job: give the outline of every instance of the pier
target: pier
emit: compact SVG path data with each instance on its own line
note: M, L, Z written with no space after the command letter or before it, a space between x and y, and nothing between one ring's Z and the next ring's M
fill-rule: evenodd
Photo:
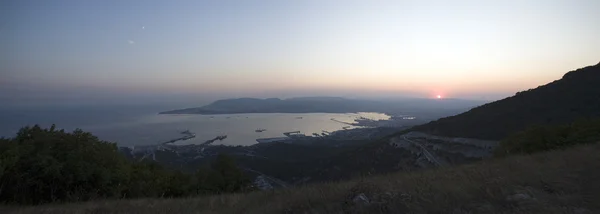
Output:
M332 121L344 124L354 126L358 124L354 123L350 123L338 120L334 118L329 119L332 120Z
M221 141L227 138L227 135L222 135L218 136L201 144L200 145L202 146L209 145L218 140Z
M185 136L178 138L167 141L162 143L162 145L165 145L172 144L178 141L183 141L191 139L196 137L196 135L188 130L184 130L186 131L179 132Z
M189 130L186 130L179 133L186 135L185 136L178 138L174 139L161 143L163 145L174 145L172 144L178 141L183 141L191 139L196 137L195 133L190 132ZM227 135L220 135L212 139L208 140L201 144L200 145L202 146L209 145L213 143L218 140L221 141L227 138Z
M293 137L301 135L303 136L300 131L294 131L292 132L288 132L282 133L286 136L289 137Z

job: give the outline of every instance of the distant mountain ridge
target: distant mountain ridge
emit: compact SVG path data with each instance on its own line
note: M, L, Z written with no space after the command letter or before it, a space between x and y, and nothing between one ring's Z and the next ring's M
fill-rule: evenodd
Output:
M453 137L464 137L496 140L500 140L508 135L534 125L547 125L568 123L579 119L600 118L600 63L596 65L578 69L567 73L560 79L539 87L525 91L519 92L514 96L480 106L458 115L444 118L414 128L411 130L426 132L432 134Z
M355 112L373 109L376 103L364 102L357 100L352 100L336 97L300 97L298 98L283 99L275 98L260 99L256 98L242 98L218 100L208 105L200 107L161 112L161 114L225 114L248 113L342 113Z
M269 98L265 99L251 98L243 98L219 100L205 106L161 112L160 114L227 114L250 113L345 113L368 112L380 112L384 113L395 112L402 110L421 110L425 109L458 110L465 110L483 103L482 101L473 101L453 99L436 100L430 99L408 99L396 101L379 101L369 100L349 99L338 97L298 97L289 99Z

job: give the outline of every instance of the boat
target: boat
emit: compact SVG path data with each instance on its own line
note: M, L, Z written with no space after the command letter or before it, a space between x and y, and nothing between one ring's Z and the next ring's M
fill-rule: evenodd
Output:
M296 119L303 119L303 117L296 117Z
M257 132L258 133L259 132L263 132L267 130L265 129L256 129L255 132Z
M282 133L286 136L292 138L299 138L306 137L306 135L305 135L299 131L294 131L292 132L288 132Z

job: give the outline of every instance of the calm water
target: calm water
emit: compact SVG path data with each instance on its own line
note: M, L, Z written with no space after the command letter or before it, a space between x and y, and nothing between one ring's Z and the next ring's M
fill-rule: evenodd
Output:
M60 128L71 130L78 127L90 132L104 140L116 142L122 146L158 144L181 136L180 131L189 130L195 133L197 137L189 140L184 143L201 143L220 135L228 135L226 140L214 142L229 145L251 145L257 143L255 139L259 138L282 137L284 132L299 131L307 135L324 131L333 132L349 125L330 120L334 119L350 123L360 117L375 119L389 119L387 115L376 113L338 114L319 113L297 114L245 114L223 115L158 115L154 109L126 109L120 108L119 110L97 109L68 109L36 111L3 111L1 115L5 119L0 122L0 136L13 136L20 127L37 123L46 126L54 123ZM256 129L267 129L263 132L255 132Z

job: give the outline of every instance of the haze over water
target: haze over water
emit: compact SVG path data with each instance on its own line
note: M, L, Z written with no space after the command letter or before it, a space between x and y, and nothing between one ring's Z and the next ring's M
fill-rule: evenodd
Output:
M359 117L364 117L377 120L382 119L390 119L387 115L376 113L342 114L313 113L301 114L243 114L221 115L160 115L155 112L126 110L106 111L92 111L80 109L81 113L74 110L68 111L38 112L38 114L28 115L24 112L20 114L15 112L1 114L6 120L0 122L0 136L13 136L21 126L35 124L30 122L35 117L43 127L47 127L54 123L60 128L71 130L75 128L80 128L93 134L106 141L116 142L119 146L148 145L154 145L181 137L180 131L189 130L198 137L176 144L199 144L214 138L219 135L227 135L226 140L213 142L213 144L236 145L248 145L257 144L256 139L261 138L284 137L283 133L297 131L307 135L324 131L332 132L340 130L344 127L356 128L349 125L333 121L330 119L351 123ZM267 129L263 132L254 132L258 129Z

